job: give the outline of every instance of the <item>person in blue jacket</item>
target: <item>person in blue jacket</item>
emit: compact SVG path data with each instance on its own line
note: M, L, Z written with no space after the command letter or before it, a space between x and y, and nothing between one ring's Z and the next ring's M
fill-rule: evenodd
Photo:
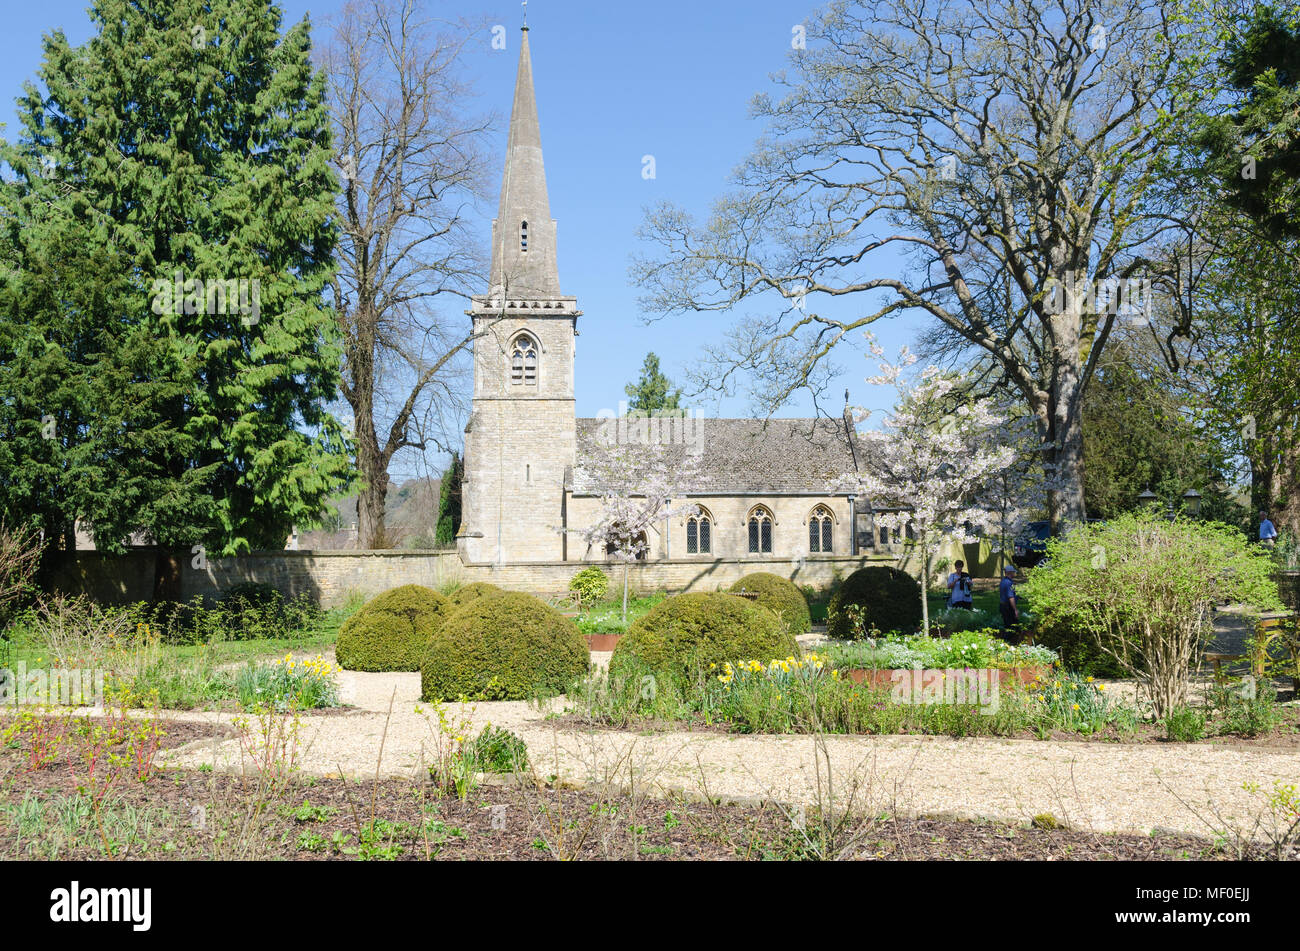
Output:
M1020 622L1017 598L1014 582L1014 577L1017 569L1013 566L1007 566L1004 570L1004 575L999 586L999 606L1004 628L1009 633L1013 632L1018 626Z

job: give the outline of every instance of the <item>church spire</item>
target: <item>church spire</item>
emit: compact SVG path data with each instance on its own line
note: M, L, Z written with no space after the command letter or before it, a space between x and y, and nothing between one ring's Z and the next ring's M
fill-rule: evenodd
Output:
M556 251L556 227L550 213L532 72L528 29L525 25L521 34L521 46L498 214L493 226L491 295L516 299L552 299L560 296Z

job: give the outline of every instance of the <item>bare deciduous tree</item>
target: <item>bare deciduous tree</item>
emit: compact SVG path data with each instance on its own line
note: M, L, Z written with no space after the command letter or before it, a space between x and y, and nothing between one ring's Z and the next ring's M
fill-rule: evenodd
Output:
M400 450L433 447L448 453L455 421L463 412L463 383L471 339L458 307L444 313L438 305L462 301L482 283L486 270L471 232L473 203L483 194L484 145L491 118L468 114L469 89L462 77L460 57L477 31L465 22L439 24L426 16L419 0L355 0L342 10L327 57L337 165L340 174L338 273L333 285L334 302L345 337L343 395L352 409L358 466L363 482L357 502L359 547L388 548L384 518L390 463Z
M42 548L42 540L39 532L33 528L10 528L0 521L0 632L3 632L11 611L25 596L34 590L33 579L39 565Z
M751 373L757 400L772 411L798 389L824 386L827 357L846 335L882 317L914 312L930 317L986 359L1029 406L1051 478L1050 512L1055 525L1084 518L1081 397L1120 311L1087 290L1134 277L1168 280L1163 247L1171 222L1144 213L1143 198L1157 172L1160 122L1173 57L1163 0L996 0L976 5L930 0L847 0L835 3L807 27L808 49L795 51L783 98L758 96L752 109L770 128L737 174L738 191L719 201L703 227L676 206L662 205L648 217L642 234L661 249L632 267L653 314L730 308L745 298L780 295L779 314L748 318L712 356L711 380L728 386L739 372ZM811 312L817 294L865 300L865 311L845 320Z

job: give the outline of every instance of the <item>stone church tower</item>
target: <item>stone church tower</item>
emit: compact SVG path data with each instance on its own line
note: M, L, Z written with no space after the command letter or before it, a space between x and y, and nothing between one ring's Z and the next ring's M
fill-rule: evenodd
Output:
M575 462L574 356L578 311L576 298L561 295L557 264L556 225L550 213L526 25L523 30L498 214L492 228L492 258L489 294L472 298L474 373L472 411L466 428L462 520L458 541L461 558L467 565L564 561L567 542L558 528L565 523L565 482Z

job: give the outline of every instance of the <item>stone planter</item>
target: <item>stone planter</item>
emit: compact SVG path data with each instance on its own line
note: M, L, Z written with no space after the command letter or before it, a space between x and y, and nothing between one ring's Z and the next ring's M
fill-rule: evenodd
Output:
M598 633L584 635L590 650L594 652L608 652L614 650L623 635L621 634Z

